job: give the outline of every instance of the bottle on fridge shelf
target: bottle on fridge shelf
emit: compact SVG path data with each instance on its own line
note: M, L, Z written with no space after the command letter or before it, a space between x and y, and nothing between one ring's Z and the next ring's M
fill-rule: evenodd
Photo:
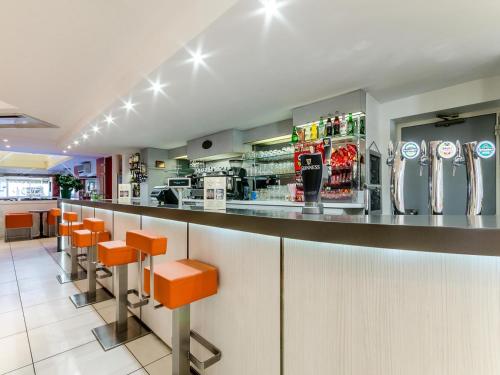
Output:
M333 135L335 136L339 136L340 134L340 120L338 115L336 115L334 119L333 128Z
M295 144L296 143L299 141L299 137L298 136L296 127L294 125L291 138L291 143Z
M313 122L310 128L311 130L311 135L310 139L313 140L319 139L318 138L318 127L317 123Z
M318 138L324 138L326 135L325 129L326 131L326 129L323 117L320 117L319 123L318 126Z
M310 141L311 139L311 126L308 126L304 128L304 137L305 141Z
M365 130L366 132L365 125L365 119L364 117L360 117L359 122L360 122L359 126L359 130L361 135L365 135Z
M333 136L333 125L331 117L329 116L326 123L326 136L329 137Z
M347 127L347 135L354 135L355 130L355 126L353 118L352 113L350 113L348 114Z
M348 126L347 121L345 117L345 114L343 114L340 123L340 136L343 137L347 136Z

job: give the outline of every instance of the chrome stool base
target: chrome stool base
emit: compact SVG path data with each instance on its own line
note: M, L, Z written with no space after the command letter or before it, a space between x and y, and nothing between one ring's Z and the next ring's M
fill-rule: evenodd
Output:
M104 352L139 338L150 333L151 331L147 326L134 316L131 316L123 323L121 325L116 322L113 322L109 324L92 329L92 332L103 349Z
M103 288L99 288L93 293L86 292L74 295L70 297L70 299L77 309L79 308L90 305L105 301L114 298L108 291Z
M77 273L65 273L57 275L56 277L60 284L62 284L76 281L83 280L87 278L87 274L86 271L82 270L78 270Z

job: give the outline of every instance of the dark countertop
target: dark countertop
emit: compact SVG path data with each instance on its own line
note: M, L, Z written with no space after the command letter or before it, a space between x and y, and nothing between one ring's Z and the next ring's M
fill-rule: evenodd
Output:
M124 204L109 200L96 201L61 199L65 203L73 204L178 221L293 239L383 248L422 251L464 254L500 256L500 216L484 216L468 217L464 215L456 216L436 216L348 215L304 215L294 212L241 209L228 209L224 211L204 211L202 207L187 206L183 208L159 206L153 203L144 205L139 203Z

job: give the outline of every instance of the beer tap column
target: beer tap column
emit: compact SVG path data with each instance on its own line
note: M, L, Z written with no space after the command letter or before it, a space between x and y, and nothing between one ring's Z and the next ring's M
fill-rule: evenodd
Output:
M443 189L443 161L438 152L438 147L443 141L431 141L429 144L429 210L431 215L442 215L443 213L444 196Z

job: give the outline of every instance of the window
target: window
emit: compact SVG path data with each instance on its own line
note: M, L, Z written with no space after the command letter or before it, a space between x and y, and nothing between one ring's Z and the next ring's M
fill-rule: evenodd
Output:
M15 176L11 177L0 177L0 198L44 198L52 196L52 179L49 177L18 177Z

